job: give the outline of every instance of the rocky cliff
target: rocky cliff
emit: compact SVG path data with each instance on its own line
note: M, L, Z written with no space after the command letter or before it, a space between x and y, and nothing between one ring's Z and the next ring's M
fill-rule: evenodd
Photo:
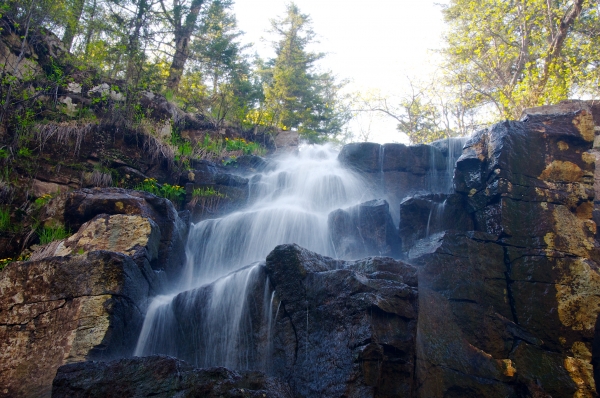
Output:
M34 252L35 261L12 263L0 274L1 396L49 396L96 396L197 395L214 396L387 397L595 397L600 373L600 283L597 220L600 208L596 160L600 143L600 106L585 102L571 102L556 106L528 110L521 121L501 122L464 140L458 157L450 143L410 147L402 145L352 144L342 150L339 160L356 171L379 199L330 213L328 226L332 243L340 257L365 259L349 260L327 258L292 244L276 247L262 264L254 265L256 283L245 298L249 341L242 348L249 367L268 373L238 373L223 369L198 369L177 360L160 357L118 360L131 355L150 296L162 291L178 273L186 216L163 199L118 188L72 191L55 210L78 233ZM215 165L198 163L188 175L189 190L205 184L230 190L233 200L219 211L229 211L243 205L252 187L252 171L269 166L256 159L249 159L248 172L232 174ZM183 326L205 322L201 299L220 286L216 283L183 294L173 301L173 312ZM175 355L194 362L198 349L209 350L210 342L182 331ZM264 318L267 306L273 314ZM208 216L198 211L197 219Z

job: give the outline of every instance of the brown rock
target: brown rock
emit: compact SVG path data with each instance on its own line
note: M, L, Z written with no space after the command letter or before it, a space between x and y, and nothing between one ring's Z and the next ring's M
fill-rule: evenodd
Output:
M45 397L50 395L52 381L59 366L88 359L109 359L131 353L143 319L143 305L147 297L149 286L140 269L129 257L121 254L99 251L80 256L56 257L31 262L11 263L0 275L0 386L0 397Z
M147 192L113 188L105 188L101 189L84 189L71 192L68 196L65 207L65 225L73 230L77 230L84 224L100 214L119 215L135 215L152 220L160 228L160 242L158 250L158 261L150 263L155 270L164 270L169 278L176 278L184 262L184 246L188 225L185 219L181 219L173 204L168 199L160 198Z

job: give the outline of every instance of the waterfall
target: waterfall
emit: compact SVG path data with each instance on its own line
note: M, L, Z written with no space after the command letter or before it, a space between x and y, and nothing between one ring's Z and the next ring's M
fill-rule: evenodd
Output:
M269 366L264 357L260 358L258 346L268 351L271 324L276 321L274 311L274 293L269 285L261 262L277 244L296 243L312 251L329 256L336 256L327 231L327 216L333 210L357 204L373 198L365 193L360 178L339 164L336 151L329 146L312 146L302 148L301 152L274 159L267 170L250 177L250 196L247 208L216 219L204 220L192 226L186 248L186 265L180 281L172 292L155 298L151 303L134 354L140 356L155 354L167 354L187 360L198 366L225 366L235 369L265 369Z
M448 194L454 192L453 181L453 175L457 159L462 155L462 150L469 137L448 137L450 138L441 139L432 143L432 151L430 155L430 170L428 174L428 189L430 193L443 193Z

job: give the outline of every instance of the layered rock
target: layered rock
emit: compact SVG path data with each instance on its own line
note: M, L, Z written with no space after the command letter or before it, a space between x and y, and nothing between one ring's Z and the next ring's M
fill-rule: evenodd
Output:
M328 229L337 257L344 259L356 259L372 255L399 257L401 253L401 244L397 229L395 227L389 211L389 204L384 200L373 200L350 208L335 210L328 215Z
M418 195L408 198L401 202L400 207L400 217L399 234L402 244L401 251L406 253L410 251L418 240L423 239L440 232L447 230L452 230L469 231L473 230L473 223L472 216L466 209L466 200L463 195L451 194L431 194L427 195Z
M82 255L48 258L37 261L14 263L7 266L0 275L0 386L0 397L40 397L49 396L52 382L57 368L63 364L91 359L110 359L131 354L142 323L146 300L150 287L150 283L138 265L129 256L100 250Z
M214 218L237 209L246 204L249 194L249 180L241 176L225 172L225 168L220 167L209 161L204 160L194 162L194 169L189 171L183 178L186 189L186 201L192 213L192 220L196 222L208 218ZM241 157L238 172L245 174L250 170L262 170L266 165L261 158L254 156ZM193 194L195 189L208 189L212 189L217 193L214 195L195 198Z
M590 152L594 138L593 116L586 110L558 115L530 115L526 122L504 122L478 133L467 143L463 154L457 163L455 186L467 201L467 208L474 216L474 232L446 232L416 243L411 250L412 261L419 266L419 318L417 350L418 397L463 396L516 396L591 397L596 395L591 361L596 319L600 306L597 294L600 288L600 275L597 270L598 245L595 239L596 225L592 220L594 159Z
M151 285L153 291L157 293L164 282L162 273L157 273L152 270L152 265L156 265L161 235L158 225L150 219L135 215L125 215L121 214L113 215L102 214L83 224L77 232L68 238L52 242L35 250L30 257L30 261L40 260L48 257L65 256L101 250L125 254L133 259Z
M150 261L153 269L166 272L168 278L172 280L178 276L184 261L184 248L188 227L187 220L180 217L173 205L168 199L161 198L146 192L121 189L117 188L105 188L103 189L84 189L71 192L67 196L64 213L65 225L73 230L77 230L84 224L100 214L137 216L151 220L158 226L160 233L157 261ZM109 240L111 232L104 232ZM100 226L102 222L97 222L94 226Z
M236 372L223 368L197 369L185 362L174 358L157 356L152 357L125 359L106 363L100 362L85 362L66 365L59 368L53 384L52 398L99 398L144 397L148 396L169 398L174 397L240 398L244 397L257 398L292 398L282 383L259 372Z
M415 268L390 258L375 257L353 262L346 262L323 257L294 245L281 245L268 255L266 265L268 275L275 289L275 303L278 309L273 330L272 373L288 382L295 396L314 397L318 396L379 397L411 396L414 389L414 365L417 312L417 282Z
M447 193L451 191L452 170L458 154L456 148L461 146L462 139L454 139L449 142L445 139L430 145L420 145L388 144L382 145L371 143L357 143L345 145L339 155L340 162L353 169L363 177L366 186L388 201L394 221L399 219L398 208L403 199L419 194L436 193Z

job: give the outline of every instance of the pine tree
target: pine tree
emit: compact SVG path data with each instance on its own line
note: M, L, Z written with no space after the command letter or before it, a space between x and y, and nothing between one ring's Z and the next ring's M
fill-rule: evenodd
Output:
M315 73L316 62L324 57L324 54L307 51L307 46L314 41L315 35L311 27L310 16L301 13L297 6L292 3L287 6L287 15L281 19L271 21L273 30L280 38L275 44L276 58L270 62L271 67L267 71L270 83L265 89L265 103L273 125L286 129L296 129L303 136L313 142L320 141L341 131L347 114L341 110L338 95L342 84L338 84L330 73Z

